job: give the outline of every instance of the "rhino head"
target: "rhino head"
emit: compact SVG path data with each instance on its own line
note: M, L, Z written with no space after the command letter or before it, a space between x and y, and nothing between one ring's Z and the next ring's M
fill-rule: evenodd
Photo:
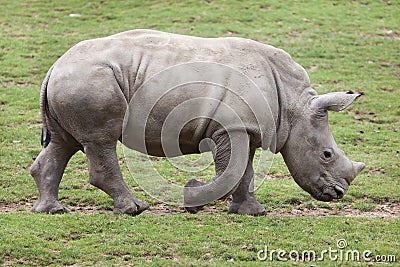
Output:
M299 107L302 111L293 113L289 122L289 134L286 142L281 151L286 164L291 174L298 185L313 196L316 200L327 201L342 198L347 191L350 184L355 178L365 167L364 163L350 161L338 147L330 131L328 123L328 111L339 111L343 110L352 104L361 94L352 92L342 93L337 92L318 96L314 93L308 95L305 106Z

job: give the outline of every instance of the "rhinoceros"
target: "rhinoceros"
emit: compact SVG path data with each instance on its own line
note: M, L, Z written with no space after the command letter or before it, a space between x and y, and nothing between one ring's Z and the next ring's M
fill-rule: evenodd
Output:
M232 194L232 202L227 213L262 215L266 213L265 209L256 199L254 192L253 158L257 148L269 149L274 153L281 153L286 164L296 183L317 200L326 201L342 198L353 180L365 167L364 163L350 161L337 146L328 126L328 111L340 111L351 105L362 93L338 92L319 95L312 89L306 71L283 50L252 40L234 37L222 38L203 38L167 33L151 30L133 30L101 38L83 41L75 45L56 61L47 74L41 87L40 102L43 123L41 140L43 148L30 169L39 191L39 196L31 211L55 214L69 211L58 202L59 185L69 159L78 151L84 151L88 160L90 183L108 194L114 201L113 213L137 215L149 208L149 204L134 197L123 179L118 162L116 148L118 141L143 153L156 156L175 156L212 151L215 164L216 175L211 183L203 183L192 178L182 190L185 200L184 205L189 212L196 212L208 202ZM172 143L178 144L178 151L169 152L164 149ZM174 112L181 125L175 126L169 115ZM143 128L145 133L134 133L129 136L129 131ZM168 131L163 131L164 126L179 136L169 136ZM199 148L205 139L209 145L205 149ZM171 90L180 86L181 90Z

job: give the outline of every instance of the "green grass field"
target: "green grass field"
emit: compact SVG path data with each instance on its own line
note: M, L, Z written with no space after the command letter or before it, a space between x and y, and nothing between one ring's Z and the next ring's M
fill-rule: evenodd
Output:
M384 266L399 266L400 208L400 133L400 5L398 1L198 1L69 1L0 1L0 144L0 264L5 266L28 265L39 266L43 265L104 266L113 265L232 266L353 266L378 265L383 263L351 260L333 260L327 256L323 261L279 260L276 255L272 259L260 260L256 255L267 246L269 250L297 251L338 249L337 241L344 238L348 244L343 250L371 251L373 256L387 256L385 261L394 261L389 255L396 255L396 261ZM207 37L234 36L249 38L284 49L308 71L313 87L320 93L352 90L366 93L350 109L330 116L331 129L339 146L352 160L366 162L367 168L356 179L343 199L329 203L315 201L291 179L280 155L275 156L270 175L256 193L259 201L265 206L269 214L264 217L226 215L228 201L216 203L197 215L188 214L176 207L164 205L141 190L129 173L121 146L119 150L120 161L125 179L136 196L151 203L151 210L137 217L111 215L112 199L89 184L86 160L83 153L76 154L69 163L60 187L60 202L72 210L71 214L50 216L28 212L38 195L35 183L29 174L29 167L40 151L41 118L39 108L39 92L41 83L49 67L71 46L82 40L100 37L136 28L148 28L177 33ZM179 184L192 178L209 179L213 176L212 166L201 173L183 173L171 167L166 160L156 159L158 170Z

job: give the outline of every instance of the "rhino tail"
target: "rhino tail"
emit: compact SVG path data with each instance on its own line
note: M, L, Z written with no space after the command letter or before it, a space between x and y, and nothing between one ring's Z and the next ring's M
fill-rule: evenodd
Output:
M40 96L40 108L42 116L42 126L41 141L41 145L45 148L47 147L51 140L51 136L50 132L48 128L47 118L49 114L49 108L47 98L47 88L51 73L54 67L54 64L49 70L46 75L45 79L44 79L41 87Z

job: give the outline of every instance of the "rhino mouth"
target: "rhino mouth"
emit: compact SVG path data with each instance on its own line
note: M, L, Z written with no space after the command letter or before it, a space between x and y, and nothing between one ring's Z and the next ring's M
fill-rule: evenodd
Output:
M320 193L317 195L316 199L322 201L330 201L334 199L341 199L345 194L347 190L342 185L334 184L335 185L324 186Z
M311 196L317 200L327 202L331 201L334 199L341 199L346 193L350 185L347 179L343 178L339 179L326 174L321 174L317 180L320 186L313 186L309 183L306 187L304 184L297 183L301 186L300 187L310 194ZM296 183L299 180L295 179ZM297 175L292 177L298 177Z

